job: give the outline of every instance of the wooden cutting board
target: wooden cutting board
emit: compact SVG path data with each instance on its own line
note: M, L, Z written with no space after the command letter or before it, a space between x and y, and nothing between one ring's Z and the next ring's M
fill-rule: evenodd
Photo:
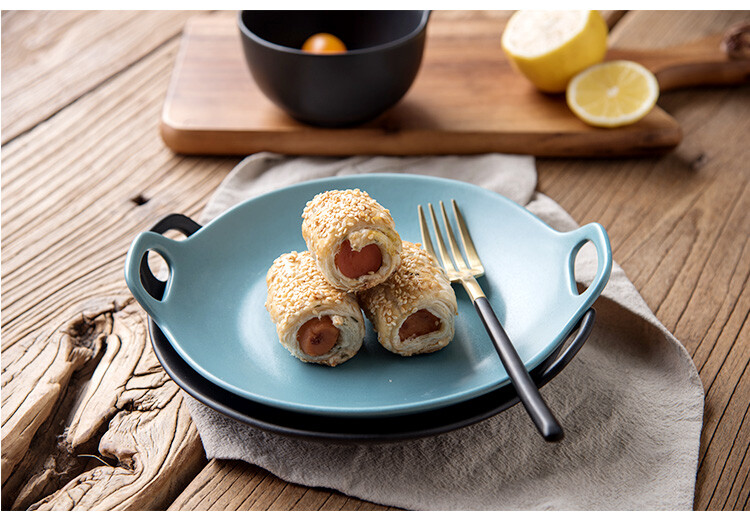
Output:
M584 124L569 111L562 95L552 96L538 92L508 64L499 46L504 22L498 19L443 19L433 16L429 23L423 64L411 89L399 103L371 123L347 129L323 129L299 123L272 104L257 88L244 60L238 29L234 17L201 16L190 19L185 28L162 113L161 134L168 147L181 154L244 155L262 151L309 155L383 154L387 155L466 154L493 152L528 154L551 157L622 156L667 151L679 144L682 134L678 122L657 106L641 122L616 129L597 129ZM750 60L730 60L719 47L721 34L685 46L651 51L611 50L607 59L622 58L638 60L657 74L662 91L687 85L739 83L750 79Z

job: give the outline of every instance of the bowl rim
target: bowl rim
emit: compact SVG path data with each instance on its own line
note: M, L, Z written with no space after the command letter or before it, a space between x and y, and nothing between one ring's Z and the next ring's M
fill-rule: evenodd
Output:
M421 11L421 18L416 28L404 36L386 43L364 48L349 50L343 53L321 54L316 54L285 46L274 43L260 37L248 28L243 21L243 14L249 10L240 10L237 14L237 24L242 34L259 44L265 47L281 52L294 55L302 55L325 59L340 59L347 56L367 54L397 47L406 42L412 39L425 30L428 21L431 14L431 10L414 10Z

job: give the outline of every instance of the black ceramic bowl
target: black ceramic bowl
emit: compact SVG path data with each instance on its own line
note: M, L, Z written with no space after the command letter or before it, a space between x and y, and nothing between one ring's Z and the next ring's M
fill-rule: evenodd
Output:
M373 119L401 99L413 83L421 63L429 11L240 11L238 21L245 57L252 75L262 92L274 103L296 119L314 125L332 127L353 125ZM306 39L320 32L334 34L346 44L347 52L340 54L313 54L300 50Z

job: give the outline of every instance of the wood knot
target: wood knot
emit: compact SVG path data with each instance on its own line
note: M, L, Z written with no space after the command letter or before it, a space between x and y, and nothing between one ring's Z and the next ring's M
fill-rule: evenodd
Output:
M100 341L110 333L111 329L111 318L104 314L96 315L92 317L83 313L68 324L64 331L73 343L75 347L85 347L88 349L94 349Z
M730 59L737 60L746 60L750 59L750 22L745 21L734 25L728 29L721 44L721 49Z
M689 165L692 171L696 171L704 167L708 161L708 159L705 153L700 153L692 160L691 160Z
M150 200L142 194L139 194L129 200L138 206L140 206L146 204Z

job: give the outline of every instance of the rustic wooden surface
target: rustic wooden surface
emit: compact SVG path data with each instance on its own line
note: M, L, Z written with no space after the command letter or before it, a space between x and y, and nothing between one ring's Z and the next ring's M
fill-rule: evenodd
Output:
M248 154L266 150L283 154L340 156L360 154L416 155L502 152L553 157L630 155L677 146L682 136L678 122L658 107L636 124L616 129L597 129L583 123L568 109L563 96L543 95L511 67L502 52L497 52L505 19L500 17L474 17L464 18L433 16L428 24L426 48L418 76L404 98L391 109L368 123L349 129L312 128L294 120L268 100L254 82L247 67L234 17L205 16L192 19L186 26L162 113L162 135L167 146L181 154ZM708 42L702 53L700 45L686 48L682 53L670 51L647 57L639 50L641 61L651 65L657 77L677 64L680 69L697 71L683 55L694 55L697 63L710 62L719 67L740 65L745 76L750 76L750 60L728 61L716 42ZM717 77L716 70L703 78L704 82ZM619 49L619 58L629 58L627 50Z
M177 389L156 362L147 339L144 314L128 293L122 275L125 252L133 237L170 211L197 217L213 191L240 158L185 157L173 154L159 138L158 123L182 28L191 13L173 12L2 12L2 509L218 509L329 510L386 509L336 492L286 483L256 466L230 461L206 461L197 435ZM609 230L614 255L659 318L693 355L707 394L695 499L696 510L750 510L750 349L750 285L750 148L750 87L733 88L687 89L664 94L659 103L682 124L684 139L676 150L661 157L609 160L539 159L539 190L556 199L578 222L599 221ZM704 12L633 12L611 16L613 46L667 46L714 33L750 13ZM480 13L435 13L439 16L484 16Z

